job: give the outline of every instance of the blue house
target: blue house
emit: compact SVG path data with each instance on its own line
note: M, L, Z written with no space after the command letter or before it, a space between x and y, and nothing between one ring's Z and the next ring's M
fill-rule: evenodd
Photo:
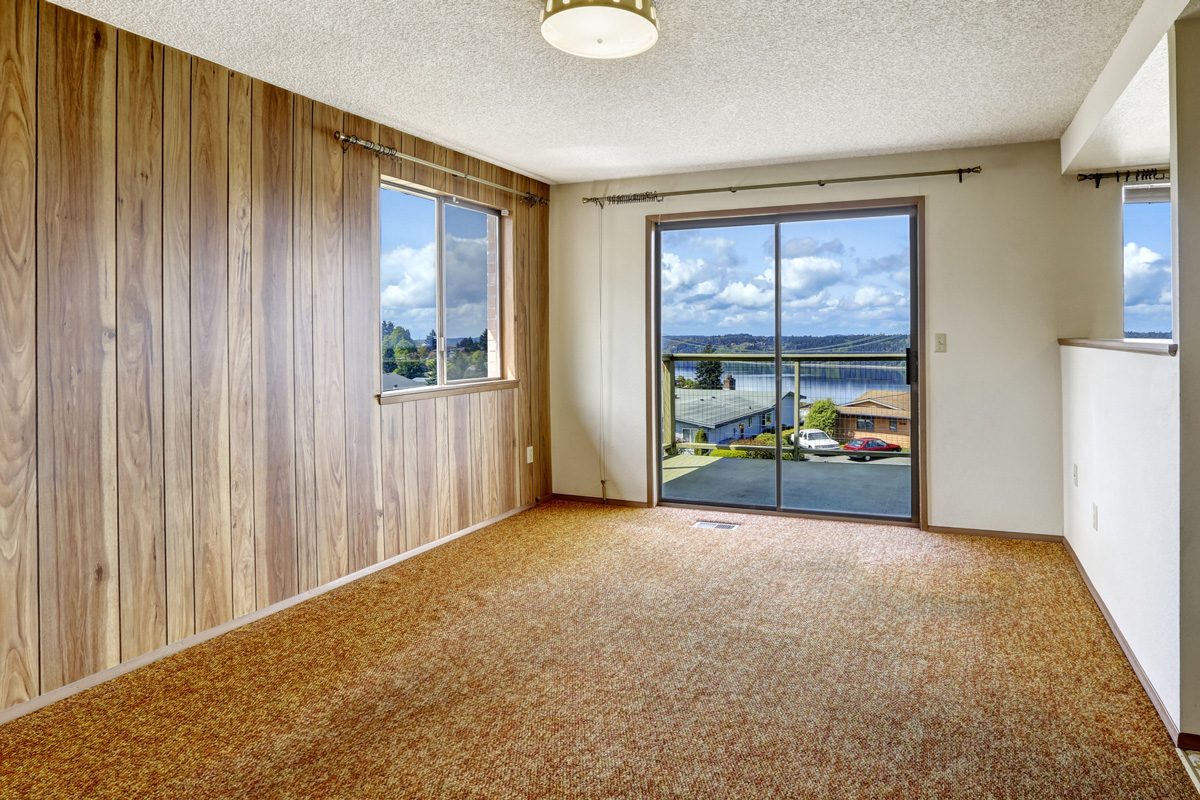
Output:
M764 432L775 432L776 428L774 393L754 390L722 389L688 389L676 388L674 392L676 441L685 442L695 441L697 432L703 430L709 443L723 443L754 436ZM794 392L787 392L782 399L779 420L784 428L793 426L795 417Z

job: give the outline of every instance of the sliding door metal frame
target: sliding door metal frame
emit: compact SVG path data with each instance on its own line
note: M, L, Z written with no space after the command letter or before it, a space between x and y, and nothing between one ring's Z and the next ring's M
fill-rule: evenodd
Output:
M893 523L923 526L928 515L925 499L924 431L921 387L924 383L923 344L924 319L923 252L923 197L800 206L775 209L732 210L676 215L651 215L647 217L651 244L647 262L652 274L647 286L652 294L647 303L648 314L652 314L651 369L650 395L653 408L652 462L654 469L652 504L676 507L728 508L732 510L849 520L885 520ZM821 221L879 217L883 216L906 216L909 220L910 318L908 372L910 376L910 458L911 514L908 518L849 513L833 513L784 507L782 495L782 437L776 436L775 469L775 507L698 501L683 503L663 499L663 392L674 388L662 386L661 269L663 231L773 225L775 281L775 399L773 419L779 429L782 388L782 225L792 222Z

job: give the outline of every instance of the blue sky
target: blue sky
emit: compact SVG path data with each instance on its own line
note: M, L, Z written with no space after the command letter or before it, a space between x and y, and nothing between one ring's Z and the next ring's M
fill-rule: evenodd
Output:
M909 223L907 215L853 219L794 222L781 226L783 335L818 335L850 333L907 333L909 329ZM662 241L662 331L668 335L739 333L770 336L774 334L774 265L773 226L756 225L663 232Z
M1124 232L1125 330L1143 332L1172 332L1171 230L1170 225L1171 208L1169 203L1143 203L1124 205Z
M436 325L436 203L431 198L386 189L380 191L381 237L381 297L382 319L406 327L418 339L423 338ZM479 336L487 325L487 242L489 215L463 207L446 204L446 333L447 337Z

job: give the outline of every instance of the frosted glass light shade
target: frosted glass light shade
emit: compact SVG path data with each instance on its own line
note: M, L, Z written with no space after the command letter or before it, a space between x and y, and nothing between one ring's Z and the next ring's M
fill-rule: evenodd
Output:
M600 59L624 58L644 52L652 47L658 40L657 14L652 0L546 0L542 18L541 30L544 37L554 47L577 56Z

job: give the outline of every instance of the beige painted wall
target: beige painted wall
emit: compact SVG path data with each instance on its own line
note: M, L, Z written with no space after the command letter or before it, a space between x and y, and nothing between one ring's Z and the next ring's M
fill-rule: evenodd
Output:
M1173 721L1180 722L1180 575L1179 524L1179 362L1177 358L1076 347L1062 347L1064 444L1063 453L1064 534ZM1079 468L1078 486L1072 473L1075 464ZM1093 527L1093 505L1099 510ZM1119 442L1135 445L1117 448Z
M652 214L922 195L926 197L927 356L931 525L1059 534L1062 529L1062 427L1058 336L1120 336L1121 318L1121 235L1119 191L1111 182L1098 190L1061 175L1057 142L866 158L553 187L551 214L551 402L555 492L599 497L602 458L605 464L610 499L647 500L647 369L645 217ZM964 167L979 164L985 171L961 184L950 177L675 198L653 205L610 206L602 212L580 202L582 196ZM982 429L995 431L986 452L965 448L964 439ZM949 334L949 353L932 353L933 332Z

